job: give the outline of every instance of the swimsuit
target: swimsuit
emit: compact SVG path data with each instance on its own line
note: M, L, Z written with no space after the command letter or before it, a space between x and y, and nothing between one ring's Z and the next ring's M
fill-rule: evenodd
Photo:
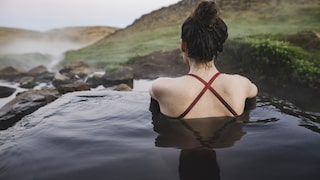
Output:
M234 116L238 116L238 115L228 103L221 97L217 91L216 92L212 86L211 88L211 85L214 81L220 74L220 72L216 72L218 73L214 74L212 78L207 82L200 77L194 74L188 74L188 75L193 77L197 79L205 85L205 86L202 90L194 100L184 112L179 116L177 117L180 119L184 118L191 110L200 99L207 90L209 89L218 99Z

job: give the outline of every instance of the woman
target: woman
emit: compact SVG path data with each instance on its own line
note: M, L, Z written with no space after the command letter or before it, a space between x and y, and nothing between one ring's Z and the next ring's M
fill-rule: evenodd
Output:
M223 44L228 37L227 27L223 20L218 15L218 10L214 1L203 1L197 7L191 16L186 19L182 26L181 41L181 49L185 63L190 67L189 74L181 77L173 78L159 78L154 81L150 89L150 96L159 103L161 113L170 117L187 119L192 118L227 116L236 117L240 115L244 112L245 104L246 99L255 97L257 94L257 87L251 81L244 77L239 75L232 75L220 73L215 66L214 61L217 57L218 53L223 51Z

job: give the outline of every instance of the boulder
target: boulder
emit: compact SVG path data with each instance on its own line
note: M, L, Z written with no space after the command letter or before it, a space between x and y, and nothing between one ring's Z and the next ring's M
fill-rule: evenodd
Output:
M133 68L124 66L125 67L120 67L116 69L110 71L106 71L106 72L103 77L103 86L106 87L110 87L121 84L126 84L131 88L133 88Z
M38 84L35 82L35 78L31 76L24 76L26 77L22 77L19 81L21 89L22 88L31 89L33 88Z
M131 59L130 59L126 65L132 67L134 70L134 78L137 79L155 79L159 77L166 76L175 77L184 75L188 73L189 69L188 65L182 60L181 51L180 49L174 49L176 50L168 51L157 51L145 56L138 56Z
M43 66L44 65L40 65L36 67L31 69L27 72L28 75L34 77L35 79L36 84L43 83L47 83L51 82L54 78L54 76L55 74L48 71L47 67Z
M53 86L55 86L57 88L64 84L71 84L73 81L68 77L64 75L58 73L56 74L55 75L52 82Z
M25 76L26 73L23 71L19 69L15 68L11 66L7 66L9 67L2 68L0 71L0 79L3 79L9 81L16 81L16 80L21 78L21 77Z
M86 81L86 82L91 88L95 88L103 84L103 75L105 74L97 73L92 73L94 74L90 75Z
M5 98L10 96L17 90L14 88L4 86L0 86L0 98Z
M35 81L39 84L40 83L48 83L52 82L55 76L55 73L47 72L34 76L35 77Z
M84 78L89 75L92 71L88 64L85 63L81 61L74 61L64 66L59 72L62 74L71 78Z
M320 38L317 34L316 32L308 30L304 31L301 31L297 33L288 35L285 40L291 43L301 47L307 50L318 51L319 51L320 47Z
M44 106L53 101L59 97L59 92L55 90L31 90L24 92L20 93L17 97L8 103L0 109L0 130L3 130L8 128L12 126L17 122L20 120L25 116L32 113L41 107Z
M39 66L33 68L28 71L27 74L32 75L30 76L35 76L43 74L48 73L48 69L44 66L43 65L39 65Z
M66 84L60 85L57 89L60 94L63 94L76 91L85 91L90 90L90 86L86 83L82 82L75 82L77 83L70 84Z

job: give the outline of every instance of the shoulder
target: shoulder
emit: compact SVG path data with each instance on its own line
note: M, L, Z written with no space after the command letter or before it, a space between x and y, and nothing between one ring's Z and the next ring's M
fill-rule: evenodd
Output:
M175 78L162 77L153 81L151 86L149 90L150 95L155 99L159 99L160 96L164 96L162 95L169 92L173 89L174 90L177 85L178 84L179 84L182 78L183 77Z
M241 75L237 74L229 74L221 73L221 77L229 80L241 82L249 81L249 79Z
M233 86L228 88L234 88L236 87L237 89L240 88L244 89L246 94L248 98L251 98L256 96L258 91L257 86L253 83L246 77L236 74L224 74L220 77L226 82L228 82L228 86Z

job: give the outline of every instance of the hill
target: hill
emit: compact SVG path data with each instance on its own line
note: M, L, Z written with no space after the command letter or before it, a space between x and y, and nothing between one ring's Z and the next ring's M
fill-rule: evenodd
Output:
M54 62L58 62L64 52L71 49L77 49L91 44L102 38L115 32L118 28L97 26L98 27L71 27L59 29L56 29L45 32L34 31L14 28L0 27L0 66L13 66L28 69L41 64L44 65L55 66Z
M83 60L96 67L102 68L108 64L119 63L123 63L138 56L142 56L157 51L166 51L175 49L179 47L180 39L180 28L181 24L200 0L183 0L178 3L152 12L143 16L138 19L131 25L124 29L120 30L90 46L74 51L67 52L63 63L76 60ZM320 20L320 5L318 1L312 0L292 0L286 1L282 0L268 1L257 0L237 1L236 0L224 1L221 0L217 2L222 6L221 11L221 15L225 20L229 27L230 35L230 39L254 34L271 33L293 33L298 31L311 29L316 31L320 31L319 18Z
M4 27L0 27L0 47L2 47L11 42L14 40L22 38L37 38L42 36L42 34L40 32L36 31L22 29L14 28Z
M160 50L164 51L171 50L178 47L179 43L179 37L180 25L189 14L197 2L194 0L185 0L176 4L154 11L139 18L135 22L124 29L120 30L108 37L106 37L92 45L76 51L70 51L66 54L65 63L71 61L81 59L94 66L102 68L107 64L122 63L133 57L148 54L156 50Z
M95 42L100 39L115 32L119 28L110 27L96 26L91 27L70 27L52 30L44 32L35 31L23 29L4 27L0 27L0 47L4 47L14 41L24 40L29 39L34 41L43 40L67 41L71 41L75 43L80 43L87 44Z

